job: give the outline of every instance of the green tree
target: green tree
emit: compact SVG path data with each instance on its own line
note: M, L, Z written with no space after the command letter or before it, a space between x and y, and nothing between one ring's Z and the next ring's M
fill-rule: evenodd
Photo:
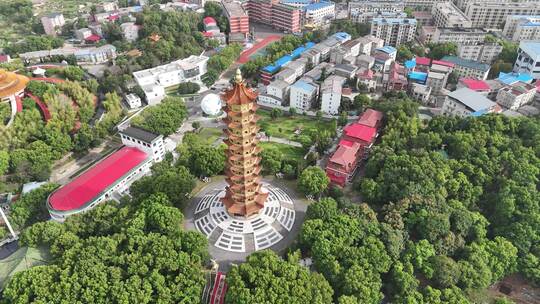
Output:
M9 165L10 156L9 158L9 152L5 150L0 150L0 175L3 175L8 171Z
M282 163L284 157L283 153L276 147L271 146L263 149L261 155L262 161L261 163L264 171L268 174L273 175L281 171Z
M429 46L428 46L430 50L428 54L428 57L434 59L439 60L443 57L449 55L456 55L457 53L457 46L455 43L449 42L444 42L446 43L429 44Z
M173 134L181 126L187 115L186 108L182 98L168 96L159 104L155 106L149 107L142 112L137 118L131 121L136 126L140 127L154 133L166 136Z
M298 256L294 255L290 255L288 261L284 261L271 251L266 250L254 253L248 257L246 263L233 267L227 276L227 283L229 287L226 297L226 303L332 303L333 290L323 276L319 274L311 272L298 264ZM255 276L259 279L254 280Z
M312 166L307 168L303 171L299 177L298 182L298 186L301 191L308 195L312 195L319 196L326 190L329 184L329 179L324 171L319 167Z

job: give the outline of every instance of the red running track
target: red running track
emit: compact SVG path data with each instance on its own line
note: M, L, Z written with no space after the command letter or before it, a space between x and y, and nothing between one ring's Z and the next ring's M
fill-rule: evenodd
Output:
M242 52L238 60L237 59L237 63L243 64L248 62L249 60L249 56L250 56L262 48L273 42L281 39L281 36L277 35L272 35L267 37L261 41L257 43L251 48Z
M66 82L65 81L65 80L57 78L39 77L33 77L29 79L32 80L37 81L41 81L55 84L60 83Z

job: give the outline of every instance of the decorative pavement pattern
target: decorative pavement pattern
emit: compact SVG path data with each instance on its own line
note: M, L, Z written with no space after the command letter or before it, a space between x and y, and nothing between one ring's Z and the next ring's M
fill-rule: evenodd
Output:
M289 195L279 188L264 183L264 187L268 190L269 195L264 207L258 215L247 219L230 216L226 211L220 199L225 196L225 189L215 189L201 199L197 205L195 212L195 226L197 230L204 234L215 247L232 252L251 252L268 248L277 243L292 229L295 219L295 215L294 204Z

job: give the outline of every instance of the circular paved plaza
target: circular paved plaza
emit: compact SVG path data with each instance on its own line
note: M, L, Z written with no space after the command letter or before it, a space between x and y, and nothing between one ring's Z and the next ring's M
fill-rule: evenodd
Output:
M222 181L207 185L193 200L191 207L186 211L187 219L186 224L187 228L196 230L204 234L209 241L209 250L213 258L224 266L222 262L239 262L244 260L246 256L255 251L269 248L278 251L285 249L294 240L305 215L306 206L304 202L294 200L295 195L284 190L285 188L273 183L266 182L262 185L268 190L269 196L264 207L258 215L248 218L236 217L229 215L220 200L225 194L226 183Z

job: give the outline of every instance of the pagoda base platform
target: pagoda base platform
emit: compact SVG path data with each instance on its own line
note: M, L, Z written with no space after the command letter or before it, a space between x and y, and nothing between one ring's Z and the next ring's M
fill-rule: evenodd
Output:
M263 182L263 187L268 191L269 195L263 209L258 213L247 218L233 216L228 213L220 199L225 196L226 182L217 182L204 188L198 196L194 198L192 207L186 210L186 228L196 230L205 235L209 241L209 252L216 261L241 262L252 252L265 249L280 251L286 248L295 238L304 218L307 205L304 200L298 201L293 200L291 195L275 184Z

